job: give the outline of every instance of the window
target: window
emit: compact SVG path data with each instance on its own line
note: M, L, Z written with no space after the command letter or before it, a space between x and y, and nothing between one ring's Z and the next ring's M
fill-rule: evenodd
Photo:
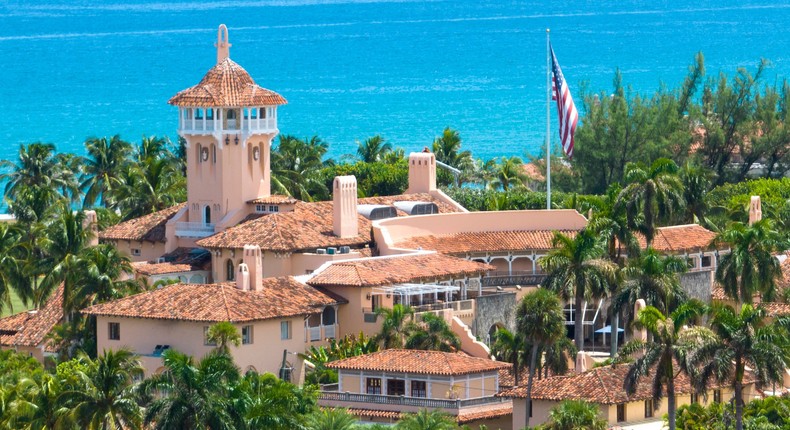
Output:
M138 248L132 248L131 251L132 256L140 256L141 254L141 250Z
M211 224L211 210L210 206L206 205L204 208L204 223L207 224ZM207 147L206 149L206 153L208 153Z
M209 338L208 334L209 328L208 326L204 326L203 330L204 344L206 346L216 346L216 342L212 341L209 340Z
M279 212L279 206L275 205L269 205L268 208L269 212L273 212L274 213Z
M242 327L241 334L242 340L242 344L252 344L253 342L253 326L251 325L247 325Z
M652 399L648 399L644 401L645 411L645 418L649 418L653 417L654 414L653 401Z
M721 390L719 389L713 391L713 398L714 402L721 403L722 399Z
M214 110L211 108L207 109L206 110L206 118L209 120L213 120L214 118Z
M234 281L235 279L235 272L233 260L229 259L226 262L226 280L229 281Z
M411 397L420 397L422 398L426 397L426 381L411 381Z
M330 306L327 306L322 313L322 325L329 326L335 324L336 320L336 313L334 308Z
M618 404L617 407L617 422L622 422L626 421L625 416L625 404Z
M712 257L708 255L707 256L703 256L701 260L701 266L704 267L711 267L712 265Z
M379 395L382 393L381 380L380 378L366 378L366 394L372 394Z
M400 396L405 395L405 380L395 379L387 379L387 395Z
M288 340L292 338L291 322L289 321L282 321L281 324L281 340Z
M111 322L109 323L108 324L108 336L109 340L120 340L120 323L115 322Z
M251 119L257 119L258 108L251 108L250 111L250 115Z
M691 403L694 404L699 403L698 393L691 393Z
M256 212L265 212L265 205L256 204L258 205L254 206L256 207Z
M194 110L195 116L193 117L197 120L202 120L203 118L203 110L198 108Z

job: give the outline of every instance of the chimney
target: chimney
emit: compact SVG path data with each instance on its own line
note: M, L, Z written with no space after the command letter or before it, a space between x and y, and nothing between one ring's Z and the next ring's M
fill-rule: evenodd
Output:
M356 177L348 175L335 177L333 185L333 233L337 236L343 238L350 237L354 237L358 235L357 188Z
M250 276L248 268L246 264L240 263L237 270L236 277L236 286L239 290L246 291L250 290Z
M218 31L218 35L217 42L215 45L217 48L217 65L229 57L229 48L231 45L228 38L228 32L227 28L225 24L220 24Z
M423 152L415 153L410 153L409 158L409 171L408 194L423 193L427 193L436 190L436 159L434 154L430 152L425 148Z
M760 196L751 196L750 206L749 213L749 225L752 225L762 219L761 200Z
M588 353L584 351L579 351L576 356L575 369L574 369L576 373L583 373L587 371L592 369L592 360Z
M248 285L250 290L255 291L260 291L262 288L262 255L260 247L256 245L245 245L243 249L243 263L241 264L248 272L249 283Z
M82 224L83 229L90 231L90 237L86 246L91 247L99 245L98 232L98 221L96 212L94 210L84 211L85 217Z

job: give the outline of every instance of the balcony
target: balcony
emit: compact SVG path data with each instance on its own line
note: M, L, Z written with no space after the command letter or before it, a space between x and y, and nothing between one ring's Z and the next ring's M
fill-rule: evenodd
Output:
M177 237L197 238L201 238L213 235L215 231L215 224L211 223L181 222L177 222L175 228L175 233Z
M334 339L336 336L336 325L319 325L321 326L306 327L305 340L308 342L315 342L320 341L324 339Z
M242 133L247 135L257 133L272 133L277 131L277 124L276 111L272 109L272 114L263 118L259 118L257 114L255 116L251 116L246 113L243 118L225 118L226 113L217 109L214 116L204 116L196 117L191 110L186 114L182 110L179 122L178 132L184 134L212 134L216 133L229 134L235 134Z
M490 396L477 398L463 399L440 399L417 397L354 393L344 392L321 391L319 394L319 402L328 406L332 406L334 402L351 403L359 403L362 408L362 404L375 405L409 406L419 408L453 410L458 410L468 407L493 404L507 403L509 400L505 398Z
M519 285L525 286L538 285L548 276L544 273L534 273L530 271L514 271L510 272L506 271L497 271L495 272L489 272L489 274L481 279L483 287L510 286Z

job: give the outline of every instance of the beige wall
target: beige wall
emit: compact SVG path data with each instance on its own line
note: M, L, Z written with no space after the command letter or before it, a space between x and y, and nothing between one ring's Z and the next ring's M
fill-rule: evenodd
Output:
M402 373L388 373L368 371L339 370L340 391L344 392L365 394L367 378L380 378L382 382L382 394L387 394L386 379L401 379L406 381L406 396L410 396L410 380L426 381L426 394L428 398L442 399L451 398L465 399L469 398L490 397L498 392L497 372L478 373L469 375L462 375L451 377L444 377L420 374Z
M326 288L347 300L348 304L341 305L338 309L338 337L341 338L347 335L356 335L362 332L369 336L377 335L380 331L381 326L380 317L373 323L369 323L365 322L365 312L369 312L372 306L372 299L366 297L373 292L372 288L351 287L345 286L333 286ZM388 298L384 295L381 296L381 306L389 308L393 306L392 297Z
M112 245L123 254L129 256L132 262L149 261L154 261L165 253L165 244L158 242L137 241L119 240L104 240L102 241ZM140 255L132 255L132 249L140 249Z
M171 348L198 358L212 350L213 346L204 345L203 328L212 325L210 323L97 316L97 335L98 351L127 347L136 353L150 355L154 350L156 345L170 345ZM230 348L236 363L243 372L252 366L259 372L271 372L277 374L280 368L284 349L297 353L305 351L304 326L302 317L285 319L291 322L291 340L281 340L280 333L280 320L269 320L238 324L234 324L240 331L243 325L253 325L253 343ZM161 365L161 358L143 357L147 375L156 371ZM120 322L120 340L108 340L108 322ZM301 368L301 361L294 355L289 354L288 359L294 366L296 371Z

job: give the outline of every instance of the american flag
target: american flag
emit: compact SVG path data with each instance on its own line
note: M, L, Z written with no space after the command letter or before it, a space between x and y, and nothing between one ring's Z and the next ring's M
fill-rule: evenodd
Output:
M578 113L568 87L554 53L553 48L551 48L552 72L552 99L557 101L557 105L559 118L559 128L562 146L564 152L568 158L572 158L574 147L574 136L578 120Z

